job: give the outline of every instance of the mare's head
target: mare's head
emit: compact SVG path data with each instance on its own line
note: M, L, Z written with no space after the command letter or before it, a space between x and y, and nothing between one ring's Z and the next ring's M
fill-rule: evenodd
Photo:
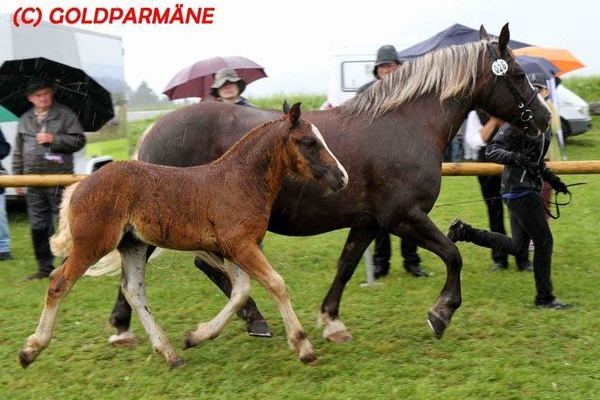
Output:
M345 169L329 149L323 137L315 125L300 118L300 103L296 103L290 108L286 101L282 107L285 114L283 119L286 124L288 130L286 144L286 150L291 171L297 175L318 181L323 187L335 191L343 189L348 184L348 175Z
M550 121L550 112L543 99L529 81L522 68L515 59L514 55L508 46L510 35L508 23L503 26L498 41L492 41L482 24L480 31L480 38L486 43L487 49L483 54L481 77L479 82L481 89L478 98L478 107L483 109L489 113L523 129L530 134L538 134L546 130Z

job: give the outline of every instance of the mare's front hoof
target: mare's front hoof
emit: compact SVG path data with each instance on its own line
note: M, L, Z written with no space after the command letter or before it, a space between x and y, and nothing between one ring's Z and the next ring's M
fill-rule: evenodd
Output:
M442 338L443 334L449 323L446 321L436 313L432 311L428 312L427 322L434 336L438 339Z

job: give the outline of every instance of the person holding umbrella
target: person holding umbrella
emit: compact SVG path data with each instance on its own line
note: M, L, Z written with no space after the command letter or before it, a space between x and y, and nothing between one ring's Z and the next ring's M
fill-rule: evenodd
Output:
M224 68L217 71L213 85L211 87L211 95L218 100L236 105L247 106L254 107L249 101L240 95L245 90L246 84L244 80L240 77L238 75L234 69Z
M400 64L396 49L393 45L383 45L378 50L375 65L373 72L375 79L365 84L358 89L357 94L364 92L369 87L378 80L382 79L388 74L395 71ZM387 231L383 230L377 234L375 241L375 251L373 256L374 272L375 280L385 276L389 273L391 253L390 235ZM411 238L402 238L400 243L401 247L401 254L404 260L404 267L406 272L416 277L425 277L430 274L420 268L420 258L417 252L417 245Z
M55 101L53 83L40 76L34 76L27 82L25 93L27 99L34 107L22 114L19 120L13 155L13 174L73 174L73 154L85 146L86 140L77 115L67 107ZM34 251L39 270L25 278L29 280L47 278L54 268L54 257L49 246L49 238L54 232L54 218L58 216L59 207L62 195L62 187L28 187L26 195L26 200ZM18 188L17 193L23 196L23 188Z

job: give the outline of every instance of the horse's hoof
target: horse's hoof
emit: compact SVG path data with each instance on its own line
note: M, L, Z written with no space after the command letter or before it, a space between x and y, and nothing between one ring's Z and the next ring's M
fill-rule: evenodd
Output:
M185 366L185 360L182 358L178 358L174 360L168 363L171 370L177 368Z
M339 343L347 342L351 340L352 340L352 335L347 331L338 331L328 335L326 338L329 341Z
M431 311L428 312L427 322L433 334L437 339L441 339L445 330L448 326L448 322L435 313Z
M192 337L191 333L188 333L184 339L183 351L196 346L197 344L197 342L192 339Z
M35 361L37 355L34 351L29 351L21 350L19 353L18 357L20 364L23 369L27 368L29 365Z
M116 347L122 347L131 348L136 346L137 342L134 335L128 331L117 335L111 335L108 340L110 344Z
M271 338L273 335L266 321L264 320L252 320L247 322L246 328L248 335L258 337Z
M316 366L318 363L318 359L315 353L310 353L300 357L300 361L307 365Z

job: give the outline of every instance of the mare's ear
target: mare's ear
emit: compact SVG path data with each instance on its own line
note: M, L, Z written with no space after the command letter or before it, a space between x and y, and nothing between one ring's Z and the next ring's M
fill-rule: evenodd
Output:
M283 107L283 111L285 115L286 113L286 116L289 112L290 108L288 103L287 100L284 100Z
M479 31L479 35L481 40L490 40L490 38L486 30L485 29L483 23L480 27Z
M507 47L510 37L509 26L508 21L503 27L500 34L499 41L499 48L502 55L505 51Z

